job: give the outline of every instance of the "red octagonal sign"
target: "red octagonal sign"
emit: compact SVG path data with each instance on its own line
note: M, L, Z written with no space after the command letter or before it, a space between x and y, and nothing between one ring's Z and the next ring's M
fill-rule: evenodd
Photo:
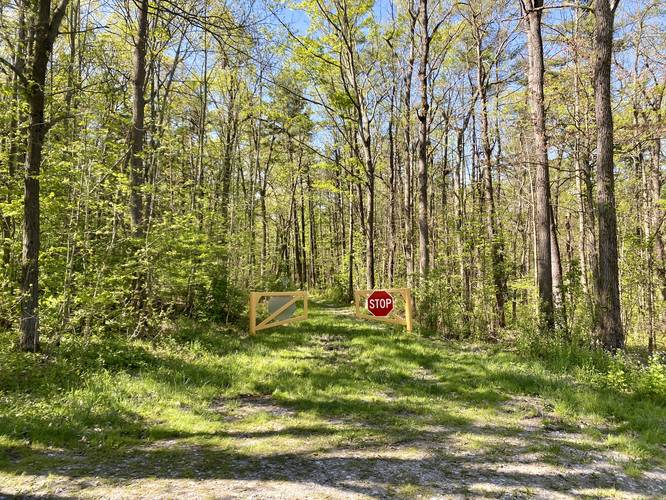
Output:
M386 316L394 309L394 301L392 296L388 292L381 290L373 291L368 297L367 302L367 308L369 312L375 316L382 317Z

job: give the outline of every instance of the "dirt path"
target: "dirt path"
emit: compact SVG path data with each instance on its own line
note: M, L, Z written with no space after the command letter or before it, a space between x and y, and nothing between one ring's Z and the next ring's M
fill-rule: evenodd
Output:
M537 396L517 395L482 405L491 407L494 417L489 420L487 410L476 415L474 402L464 401L446 388L447 375L427 366L418 366L406 383L389 377L382 390L359 395L350 408L368 409L364 419L354 412L329 411L322 401L308 408L266 393L215 398L209 409L220 421L220 430L210 433L174 433L128 449L72 451L61 449L43 449L28 459L16 457L16 466L9 471L0 470L0 498L21 495L97 498L401 498L527 497L562 498L584 497L657 498L666 496L666 471L652 466L638 471L633 457L610 449L604 433L588 434L583 421L578 429L562 422L553 411L553 404ZM344 328L350 320L333 312L339 329L313 335L310 344L289 354L302 359L316 358L316 366L333 366L343 374L370 355L348 340ZM427 409L418 411L423 402L447 409L453 414L458 407L465 407L456 417L433 419ZM402 386L407 383L429 395L410 406L414 391L405 394ZM390 407L398 420L372 413L373 405ZM339 400L351 399L350 394L340 394ZM328 396L329 405L341 403Z

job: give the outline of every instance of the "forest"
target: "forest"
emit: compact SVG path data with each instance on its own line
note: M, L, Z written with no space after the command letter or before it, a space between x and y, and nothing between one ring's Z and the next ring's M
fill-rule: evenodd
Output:
M3 265L1 314L4 327L20 331L22 349L38 350L39 336L90 335L114 331L136 336L155 335L162 317L182 314L232 320L242 316L248 289L308 289L322 291L339 300L351 300L354 288L402 285L416 288L419 325L452 337L501 338L505 329L540 329L614 350L632 342L654 351L663 332L666 291L663 180L664 5L658 2L545 5L541 2L352 2L339 0L279 4L195 2L184 5L162 2L2 2L2 194Z
M404 287L412 289L415 331L412 341L390 327L386 335L393 342L425 342L435 355L472 346L517 357L509 363L543 363L597 384L653 405L636 427L627 400L623 419L651 456L664 463L663 449L666 384L666 215L664 141L666 134L666 1L660 0L81 0L0 0L0 447L44 431L48 417L34 415L34 426L20 427L31 396L45 403L54 387L75 391L86 373L129 373L176 368L163 360L207 346L227 364L244 363L242 349L288 349L280 342L304 340L297 326L245 345L249 292L307 290L320 307L349 308L356 290ZM258 377L254 389L244 386L227 370L224 382L193 371L187 379L201 381L201 401L213 404L205 384L235 394L276 393L282 381ZM335 328L316 315L308 331L338 339ZM44 444L79 442L72 436L43 435ZM63 395L61 415L79 413ZM588 410L604 417L608 404ZM211 341L211 329L224 333Z

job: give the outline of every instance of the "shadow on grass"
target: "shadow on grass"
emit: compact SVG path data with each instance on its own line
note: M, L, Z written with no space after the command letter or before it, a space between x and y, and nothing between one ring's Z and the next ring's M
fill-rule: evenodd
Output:
M15 495L11 494L7 494L0 491L0 500L10 500L14 499L29 500L48 499L69 500L73 500L79 498L74 496L66 496L51 494L38 495L32 494L25 494L23 493Z
M540 469L520 471L501 469L507 460L508 446L497 446L464 455L451 454L445 450L416 457L380 456L371 453L364 456L349 456L349 446L333 448L318 454L293 452L282 452L254 455L217 447L181 443L175 446L112 451L102 455L91 451L83 461L80 456L54 457L43 453L37 456L33 452L29 472L20 466L6 464L2 469L13 474L27 473L33 476L60 476L76 480L94 477L115 485L143 478L177 480L216 481L222 480L263 482L276 481L329 487L343 494L362 494L377 497L395 496L406 485L436 488L439 493L470 493L477 487L491 483L503 487L538 488L541 495L566 492L574 493L583 488L611 488L620 495L648 493L643 486L631 481L620 481L612 474L600 474L594 469L579 468L563 477L557 470L547 471ZM661 492L666 485L657 483L652 485L656 493ZM425 436L442 442L443 436ZM0 454L8 451L0 446Z
M622 393L596 394L592 389L566 387L566 381L517 369L515 357L496 350L468 352L453 344L424 339L343 317L314 313L306 323L261 332L250 339L214 326L184 329L172 338L175 349L112 339L84 345L67 345L44 355L23 355L0 351L0 434L16 440L14 446L0 444L0 471L43 475L54 473L76 478L91 475L115 479L152 477L171 478L289 480L335 486L348 492L374 494L357 483L366 480L391 488L425 477L452 478L442 467L453 464L477 464L481 470L504 459L506 450L500 444L463 458L443 451L435 457L416 459L383 458L317 457L301 453L267 453L255 455L198 444L185 444L175 449L150 448L165 440L224 438L235 440L282 438L349 437L346 447L334 446L327 451L334 455L350 447L385 446L407 440L446 443L450 434L459 431L498 439L520 433L521 429L491 423L485 427L473 426L472 420L449 411L450 405L471 408L496 408L516 394L541 395L575 406L585 399L585 405L610 420L632 405L653 405ZM157 422L132 410L131 394L119 393L107 398L119 373L173 387L174 391L223 395L241 400L241 391L270 396L279 405L301 414L323 420L326 424L299 426L287 423L283 428L253 431L225 430L199 432L170 429L168 422ZM555 479L538 475L524 476L487 470L506 485L546 485ZM225 426L226 414L204 404L187 411ZM78 404L74 393L101 373L106 383L90 387L85 404ZM643 431L641 416L627 413L625 429ZM35 449L29 443L62 447L65 451L52 454ZM360 428L365 434L366 444L353 441ZM248 356L247 366L235 366L235 358ZM598 487L618 487L603 478ZM91 469L80 462L99 463L101 468ZM622 485L622 491L632 492L631 486Z

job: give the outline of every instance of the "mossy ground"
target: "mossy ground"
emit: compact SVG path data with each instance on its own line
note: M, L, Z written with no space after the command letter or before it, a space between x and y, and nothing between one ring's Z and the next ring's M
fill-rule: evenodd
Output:
M498 345L464 344L407 334L401 329L354 320L345 310L318 305L306 323L260 332L255 338L212 324L185 323L153 341L110 339L67 340L34 356L11 351L8 335L0 352L0 494L39 494L61 496L309 497L478 495L483 496L658 496L666 494L666 401L642 397L624 391L600 390L586 381L583 373L552 371L538 362L526 360Z

